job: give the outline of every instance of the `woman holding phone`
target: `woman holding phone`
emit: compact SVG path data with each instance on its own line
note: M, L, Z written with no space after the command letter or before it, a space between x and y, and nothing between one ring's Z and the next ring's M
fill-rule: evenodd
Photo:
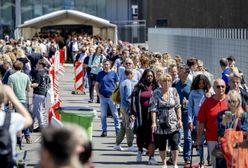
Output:
M233 128L237 130L248 131L247 118L248 117L247 112L244 111L242 107L242 102L240 94L236 91L234 90L230 90L227 96L228 104L228 110L223 111L219 113L217 118L218 124L218 136L220 137L224 136L225 130L229 128Z
M219 139L224 136L225 132L228 128L232 128L238 131L248 131L248 113L243 110L242 106L242 102L240 94L236 91L234 90L230 90L227 96L228 105L228 109L219 113L217 117L218 127L218 135ZM222 166L226 164L225 160L220 160L222 161L217 161L217 165L218 164Z

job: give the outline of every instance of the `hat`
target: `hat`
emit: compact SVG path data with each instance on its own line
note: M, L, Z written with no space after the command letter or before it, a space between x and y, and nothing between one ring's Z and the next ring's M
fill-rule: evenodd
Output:
M230 56L226 58L228 59L227 60L231 61L235 61L235 60L234 56Z

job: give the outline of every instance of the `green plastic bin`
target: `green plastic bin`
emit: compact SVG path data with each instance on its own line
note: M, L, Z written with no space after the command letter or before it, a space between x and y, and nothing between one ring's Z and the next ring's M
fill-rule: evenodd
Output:
M92 136L93 120L96 115L96 110L92 109L94 108L86 107L62 107L56 110L61 114L61 121L64 123L74 123L79 125L85 129L86 130L89 137L92 141Z

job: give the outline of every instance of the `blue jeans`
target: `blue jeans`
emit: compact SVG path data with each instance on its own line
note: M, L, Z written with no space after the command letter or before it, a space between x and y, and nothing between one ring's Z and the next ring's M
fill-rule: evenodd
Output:
M101 118L102 130L103 132L107 132L107 115L108 107L110 108L114 121L115 128L116 134L119 132L120 128L119 117L117 109L115 105L111 100L110 98L106 98L102 96L100 98Z
M88 82L88 74L86 68L84 68L84 75L83 79L84 83L84 88L88 88L89 87Z
M199 149L199 151L200 161L204 161L204 145L205 135L204 133L201 137L201 143ZM196 118L196 116L193 121L194 128L197 132L198 124ZM209 156L209 151L208 153L208 158Z
M29 128L24 128L22 132L23 132L24 136L26 137L30 136L30 132ZM21 102L21 103L28 111L27 107L27 103Z
M183 151L183 155L184 161L186 161L190 160L191 152L192 145L191 132L188 128L188 116L187 112L182 112L182 120L183 124L184 140Z
M45 96L43 95L33 94L33 111L34 117L36 117L38 121L39 125L40 128L44 128L45 126L43 114L42 115L43 104L45 100Z

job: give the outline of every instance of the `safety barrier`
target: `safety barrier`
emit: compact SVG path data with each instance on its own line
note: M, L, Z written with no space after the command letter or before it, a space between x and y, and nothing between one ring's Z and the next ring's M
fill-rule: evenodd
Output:
M63 59L61 59L59 50L58 52L57 50L55 54L50 60L50 64L51 64L49 71L49 75L51 82L50 90L49 91L50 97L51 101L50 99L51 104L49 105L48 112L48 118L49 124L53 115L56 119L60 120L60 114L55 110L61 106L61 101L59 98L59 76L64 74L64 69L62 63L63 65Z
M75 64L74 69L74 91L73 89L72 94L85 94L84 89L84 74L83 63L79 61L78 60Z

